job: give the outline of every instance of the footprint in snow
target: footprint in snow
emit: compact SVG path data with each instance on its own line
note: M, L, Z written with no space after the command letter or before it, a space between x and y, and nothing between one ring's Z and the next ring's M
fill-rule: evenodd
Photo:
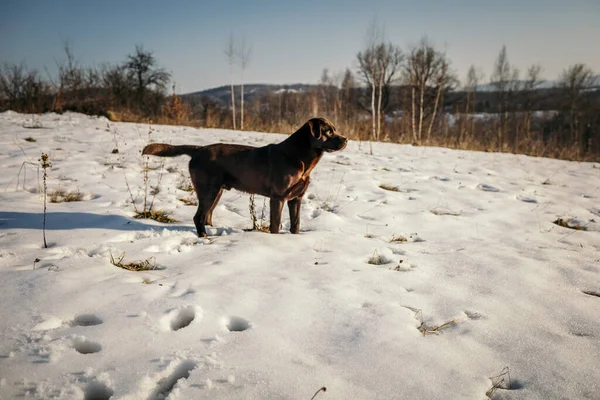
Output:
M71 324L73 326L92 326L99 325L103 323L103 320L93 314L81 314L76 316L73 320Z
M499 189L490 185L484 184L479 184L477 187L477 189L484 191L491 192L499 192Z
M192 371L197 367L197 362L190 360L182 361L170 374L164 376L157 382L157 386L149 398L153 400L157 399L166 399L170 394L181 379L188 379Z
M109 400L113 396L114 392L113 390L103 383L98 381L92 381L86 386L84 394L84 400Z
M171 310L163 317L162 322L164 330L178 331L179 330L187 327L197 318L197 314L201 311L199 307L190 305Z
M73 341L73 347L78 353L83 354L91 354L100 352L102 348L100 344L89 340L82 336L76 336Z
M226 324L225 325L227 329L231 332L241 332L249 329L253 326L251 322L241 317L237 316L231 316L225 320Z
M537 201L533 196L523 195L520 194L516 196L517 200L528 203L537 203Z
M464 312L467 317L471 320L477 320L485 318L485 317L483 314L473 310L465 310Z

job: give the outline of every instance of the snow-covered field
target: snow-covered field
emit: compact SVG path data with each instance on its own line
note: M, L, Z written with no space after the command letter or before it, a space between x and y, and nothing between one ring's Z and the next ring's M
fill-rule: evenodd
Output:
M123 399L309 399L322 385L328 388L315 399L486 399L486 392L497 382L494 399L600 399L600 165L520 156L374 143L374 155L368 155L368 144L351 142L343 152L326 154L314 171L301 212L301 235L289 235L287 207L281 235L249 231L248 195L227 191L216 208L209 239L197 239L192 221L195 208L179 201L190 194L177 188L187 179L187 157L167 159L154 206L181 221L170 225L134 218L127 182L140 207L143 197L142 148L149 140L149 125L117 123L77 114L30 116L8 112L0 114L0 398ZM151 140L179 144L205 144L222 141L261 145L282 140L283 135L152 125ZM43 202L35 166L42 151L50 154L48 189L79 190L83 201L47 204L47 250L42 237ZM110 254L117 258L125 252L124 261L155 261L157 270L133 273L110 264ZM162 158L150 158L149 186L156 187ZM570 229L552 223L558 219L585 230ZM255 199L260 216L264 198Z

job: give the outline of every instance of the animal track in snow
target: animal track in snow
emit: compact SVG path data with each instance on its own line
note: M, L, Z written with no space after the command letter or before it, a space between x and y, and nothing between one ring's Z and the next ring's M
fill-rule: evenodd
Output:
M92 381L86 386L84 394L84 400L106 400L110 399L113 395L114 391L103 383L98 381Z
M488 192L499 192L499 189L490 185L484 184L479 184L478 186L477 184L477 189Z
M537 203L537 201L533 196L523 195L520 194L516 196L517 200L528 203Z
M163 318L163 324L166 328L166 330L177 331L190 325L196 318L197 311L198 307L190 305L191 306L187 306L172 310Z
M231 332L239 332L244 331L251 328L252 324L247 320L241 317L237 316L232 316L227 319L226 324L227 329Z
M75 317L72 322L72 326L92 326L99 325L103 323L103 320L93 314L80 314Z
M482 313L472 310L465 310L464 312L467 317L471 320L477 320L485 318L485 317Z
M73 346L75 350L81 354L91 354L95 353L100 352L102 348L100 344L98 343L87 340L84 336L79 336L74 338L73 342Z
M158 381L156 388L149 398L149 399L154 400L163 399L167 398L174 388L180 379L188 379L190 375L191 371L195 369L197 365L194 361L190 360L186 360L181 363L178 367L176 367L172 373Z

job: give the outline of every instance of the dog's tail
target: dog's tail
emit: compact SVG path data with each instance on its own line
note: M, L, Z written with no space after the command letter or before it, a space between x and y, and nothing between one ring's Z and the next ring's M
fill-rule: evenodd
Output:
M145 146L142 152L142 155L153 155L163 157L174 157L182 155L188 155L192 157L200 152L202 148L201 146L187 145L173 145L162 143L153 143Z

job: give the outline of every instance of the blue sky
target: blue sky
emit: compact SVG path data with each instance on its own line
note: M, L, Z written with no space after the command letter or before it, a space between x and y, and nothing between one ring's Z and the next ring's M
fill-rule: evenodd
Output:
M55 70L55 61L63 57L62 44L66 39L71 42L76 57L83 65L98 65L103 62L120 62L140 44L154 53L160 64L172 73L179 93L205 89L230 83L229 69L223 52L230 34L252 45L252 56L245 73L245 83L316 83L325 67L334 72L355 67L356 54L364 47L368 25L375 19L385 28L386 39L406 49L425 35L440 49L447 52L461 80L471 64L478 66L488 80L495 59L502 45L506 45L510 62L521 70L533 63L541 63L546 79L555 79L564 68L576 62L584 62L600 74L600 0L424 0L420 1L388 0L336 0L270 1L266 0L164 1L113 0L93 1L4 0L0 6L0 62L24 62L32 68Z

